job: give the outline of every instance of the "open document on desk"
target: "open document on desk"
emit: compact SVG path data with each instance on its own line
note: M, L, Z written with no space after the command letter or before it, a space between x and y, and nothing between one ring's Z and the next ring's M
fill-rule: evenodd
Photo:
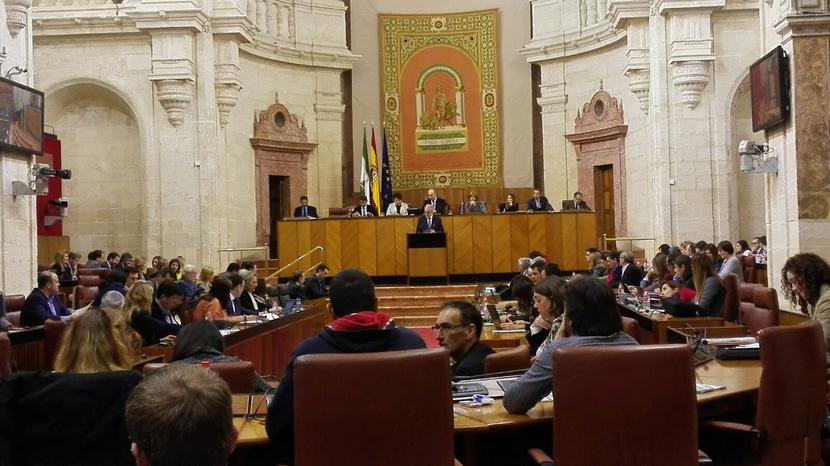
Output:
M515 375L509 375L511 376L488 377L465 380L461 382L457 382L452 385L460 385L475 384L483 386L487 391L487 396L494 398L500 398L504 397L504 393L507 388L519 378ZM541 401L551 401L553 398L551 392ZM454 401L461 401L461 400L454 397Z

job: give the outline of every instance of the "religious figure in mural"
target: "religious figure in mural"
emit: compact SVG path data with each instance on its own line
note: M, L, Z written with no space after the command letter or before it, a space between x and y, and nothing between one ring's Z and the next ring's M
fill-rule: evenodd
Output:
M457 122L457 103L452 101L448 101L440 86L436 90L433 100L431 110L426 110L421 114L419 119L420 125L423 129L436 130L446 127L456 126Z

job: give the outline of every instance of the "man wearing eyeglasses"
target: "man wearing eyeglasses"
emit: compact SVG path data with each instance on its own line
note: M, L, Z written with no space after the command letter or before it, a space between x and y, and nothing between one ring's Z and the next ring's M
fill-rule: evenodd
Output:
M464 301L451 301L444 305L433 328L436 332L439 345L446 349L451 357L452 377L471 376L484 374L484 362L488 354L494 353L493 349L479 341L483 325L483 320L480 313L471 303Z

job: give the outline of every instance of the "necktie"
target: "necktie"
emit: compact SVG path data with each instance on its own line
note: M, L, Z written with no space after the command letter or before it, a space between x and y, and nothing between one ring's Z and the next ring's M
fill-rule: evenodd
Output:
M47 302L50 310L50 313L55 316L57 316L58 315L55 308L54 304L51 298L48 298Z
M432 217L427 217L427 220L428 228L431 229L431 223L432 225L431 218Z
M302 208L302 215L303 217L307 216L307 208L308 207L304 206Z
M364 205L361 209L361 214L362 216L366 216L366 208Z
M537 208L541 208L540 202L541 201L537 199L536 202L536 206Z

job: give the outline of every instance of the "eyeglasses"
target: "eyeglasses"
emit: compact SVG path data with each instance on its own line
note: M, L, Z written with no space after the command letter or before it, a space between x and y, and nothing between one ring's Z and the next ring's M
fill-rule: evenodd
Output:
M435 325L431 327L433 331L437 332L435 333L447 332L454 329L459 328L465 327L466 325L441 324L439 325Z

